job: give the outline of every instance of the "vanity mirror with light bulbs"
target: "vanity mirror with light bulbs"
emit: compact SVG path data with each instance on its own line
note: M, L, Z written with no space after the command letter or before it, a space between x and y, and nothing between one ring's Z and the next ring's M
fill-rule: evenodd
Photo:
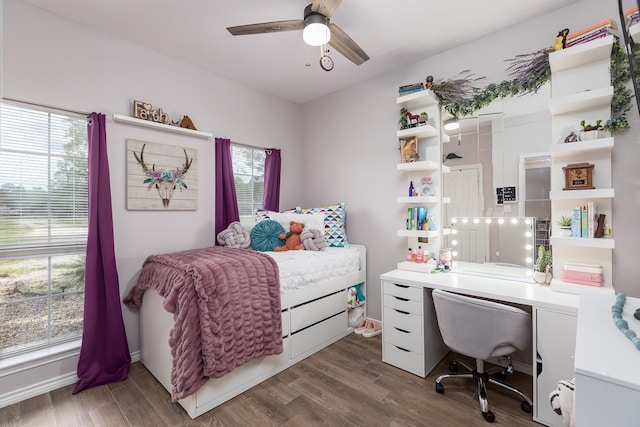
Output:
M443 164L449 167L450 173L443 175L443 195L451 200L443 209L444 224L451 228L451 233L444 238L443 245L452 249L454 268L463 273L504 276L531 282L536 249L540 244L549 249L549 238L552 222L550 196L550 166L549 143L551 132L551 115L549 111L549 85L545 85L537 93L495 101L472 116L459 118L459 127L454 130L445 130L451 141L443 145ZM450 118L444 113L443 120Z

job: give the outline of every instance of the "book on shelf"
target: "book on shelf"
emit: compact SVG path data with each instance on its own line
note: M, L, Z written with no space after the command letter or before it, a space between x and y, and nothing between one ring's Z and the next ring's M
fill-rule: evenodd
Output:
M424 89L414 89L416 90L399 91L399 96L403 96L408 95L410 94L424 91Z
M587 229L588 229L586 237L595 237L596 221L596 207L594 202L587 202L587 214L588 222Z
M567 36L567 44L571 40L575 39L585 34L601 28L609 28L613 29L618 30L616 22L613 19L609 18L575 32Z
M412 84L399 86L399 90L405 90L414 89L421 88L419 89L424 89L424 84L422 83L416 83Z
M567 261L564 265L564 269L567 270L579 272L583 272L595 274L603 274L604 269L602 265L598 264L581 262L579 261Z
M570 271L565 269L561 271L560 280L564 282L599 287L603 286L604 280L604 274L595 274L591 273Z
M587 207L588 206L584 205L581 208L581 237L586 238L584 237L588 237L588 214Z
M407 230L421 230L423 225L428 219L428 207L408 207L407 210Z
M572 209L572 213L571 236L573 237L581 237L581 211L580 207L573 207Z
M625 15L626 22L627 26L628 27L632 25L640 20L640 15L638 6L634 6L626 10Z
M414 83L416 84L404 85L399 87L399 95L405 95L417 92L423 91L424 87L423 83Z
M614 37L619 38L619 34L617 30L612 30L607 28L603 28L590 33L588 33L575 39L568 40L566 44L567 47L571 47L576 45L581 44L594 40L605 37L609 35L613 35Z

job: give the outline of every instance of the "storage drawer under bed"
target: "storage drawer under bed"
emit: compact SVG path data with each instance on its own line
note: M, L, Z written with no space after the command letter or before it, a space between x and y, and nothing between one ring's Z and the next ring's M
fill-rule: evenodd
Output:
M316 347L320 346L324 347L324 343L333 339L338 336L347 334L348 326L348 316L346 310L341 313L300 331L294 333L290 336L291 344L291 358L294 359L312 350Z
M293 333L330 317L342 311L346 311L347 297L347 291L343 290L292 308L290 309L290 330Z

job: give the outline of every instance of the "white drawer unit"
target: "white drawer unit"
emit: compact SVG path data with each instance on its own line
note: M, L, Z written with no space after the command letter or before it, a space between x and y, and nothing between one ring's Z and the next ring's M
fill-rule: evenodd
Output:
M383 361L420 376L425 377L432 368L446 355L447 351L441 339L429 290L397 282L382 281L383 325L382 339L383 343L382 355Z
M383 294L390 295L403 298L406 298L417 301L422 301L422 296L423 288L409 286L398 283L388 282L383 282Z
M422 299L423 289L392 282L383 282L383 294L382 298L383 304L383 361L425 378L426 374L424 367L423 314Z

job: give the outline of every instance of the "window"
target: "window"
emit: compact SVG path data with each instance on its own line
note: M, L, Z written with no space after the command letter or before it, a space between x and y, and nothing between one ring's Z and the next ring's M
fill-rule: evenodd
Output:
M85 117L74 117L52 112L36 110L13 104L2 104L0 127L0 358L80 338L82 334L85 256L88 214L87 124Z
M253 223L255 210L262 207L262 202L264 186L264 174L265 154L264 150L232 144L232 159L237 200L238 204L240 219L241 223Z

